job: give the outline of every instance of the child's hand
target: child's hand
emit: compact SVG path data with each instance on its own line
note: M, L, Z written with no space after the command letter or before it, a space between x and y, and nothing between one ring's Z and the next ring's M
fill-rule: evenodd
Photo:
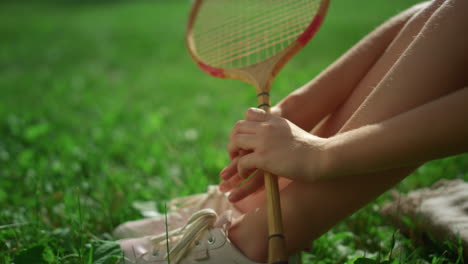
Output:
M310 182L317 178L318 174L322 170L323 148L326 139L314 136L298 127L286 119L267 113L261 109L251 108L246 112L246 120L238 121L232 131L228 148L228 152L231 158L231 163L221 171L221 177L223 181L220 185L220 189L225 192L230 191L258 169L270 172L274 174L294 180L298 180ZM259 170L247 183L241 186L243 197L256 191L263 186L263 173ZM233 191L232 201L238 198Z

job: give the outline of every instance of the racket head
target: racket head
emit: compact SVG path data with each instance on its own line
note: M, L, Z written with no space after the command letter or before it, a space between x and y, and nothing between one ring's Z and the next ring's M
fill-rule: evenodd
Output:
M255 86L258 92L269 92L272 80L287 62L291 58L309 42L319 29L323 21L329 5L329 0L195 0L190 13L186 34L186 42L188 50L192 58L203 71L215 77L235 79L247 82Z

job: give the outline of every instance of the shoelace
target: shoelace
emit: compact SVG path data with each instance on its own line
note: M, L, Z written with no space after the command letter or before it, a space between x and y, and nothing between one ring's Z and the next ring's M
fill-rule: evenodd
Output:
M176 238L178 241L176 245L170 249L168 256L166 256L166 260L169 257L172 263L176 264L183 258L187 251L191 249L195 245L197 240L204 232L208 231L213 228L217 220L217 215L215 211L211 209L203 209L193 214L188 221L183 227L170 231L167 235L167 239ZM166 242L166 234L164 233L151 239L154 246L159 247ZM177 237L179 236L183 236L179 239Z

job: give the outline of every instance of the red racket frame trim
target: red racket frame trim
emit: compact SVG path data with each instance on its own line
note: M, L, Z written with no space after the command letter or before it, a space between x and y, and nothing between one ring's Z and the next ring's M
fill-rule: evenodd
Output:
M195 0L189 15L189 20L187 26L187 32L186 43L190 56L204 72L212 76L220 78L226 78L240 80L251 84L256 87L257 92L268 92L271 83L259 83L256 79L252 77L249 71L256 68L257 65L264 64L268 60L272 66L270 78L273 79L287 62L301 49L308 43L317 32L323 21L329 5L329 0L322 0L316 14L309 25L301 35L292 43L288 47L271 57L259 63L236 69L232 68L225 69L212 66L202 62L201 58L196 53L196 46L193 39L193 28L195 19L199 9L204 1L202 0Z

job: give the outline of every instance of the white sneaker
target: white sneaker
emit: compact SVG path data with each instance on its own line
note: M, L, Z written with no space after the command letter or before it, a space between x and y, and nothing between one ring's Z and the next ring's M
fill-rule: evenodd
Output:
M185 224L192 214L202 209L209 208L213 209L216 213L220 215L227 210L231 210L234 217L240 216L241 214L227 198L228 194L220 192L218 186L214 185L210 185L206 193L198 194L174 199L169 202L167 215L168 221L168 230L173 230L178 228ZM120 225L113 231L113 236L120 239L127 238L133 238L160 234L165 232L166 228L164 215L162 215L157 217L127 222Z
M227 211L218 219L216 212L211 209L203 209L192 215L186 225L180 228L168 232L169 254L167 254L166 234L164 233L157 236L148 236L141 238L123 240L117 242L120 244L125 256L125 263L140 264L159 264L168 263L168 255L170 262L176 264L231 263L242 264L240 263L253 264L257 263L246 258L227 238L227 230L230 224L230 211Z
M168 263L168 256L171 264L217 264L221 263L232 264L261 264L250 260L241 253L229 240L227 231L231 223L231 211L226 211L218 218L216 212L211 209L203 209L192 215L186 225L180 228L170 231L167 235L164 233L157 236L148 236L140 238L123 240L118 241L125 255L125 263L130 264L164 264ZM300 263L300 258L294 257L294 261L292 257L288 263Z

